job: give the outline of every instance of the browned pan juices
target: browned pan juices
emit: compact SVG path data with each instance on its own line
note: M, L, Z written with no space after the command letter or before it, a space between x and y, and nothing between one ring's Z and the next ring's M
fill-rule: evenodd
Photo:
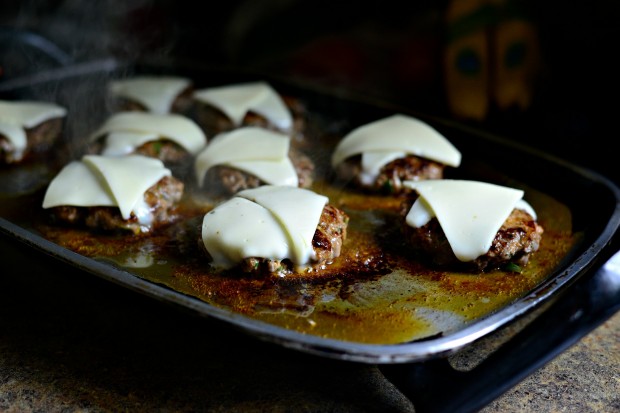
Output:
M481 274L456 273L433 270L417 260L410 254L400 235L399 200L388 196L369 196L317 180L313 189L329 197L331 203L345 210L350 217L347 239L343 247L343 254L330 265L319 271L286 277L255 277L243 274L213 272L198 245L202 215L213 207L213 202L196 202L191 190L187 191L179 222L151 236L136 237L112 236L45 224L37 226L44 237L80 254L100 260L110 261L138 276L208 302L260 320L300 332L331 338L364 343L388 344L405 342L456 330L507 305L530 291L555 270L577 240L577 235L572 233L570 212L567 207L548 196L533 189L526 189L526 198L538 213L538 219L545 229L540 247L522 273L498 271Z

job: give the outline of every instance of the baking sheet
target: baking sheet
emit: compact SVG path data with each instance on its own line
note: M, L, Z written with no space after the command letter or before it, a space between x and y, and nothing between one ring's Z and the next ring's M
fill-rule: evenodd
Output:
M554 298L596 264L598 257L618 228L618 189L604 177L505 140L463 127L457 123L416 114L442 131L464 153L464 174L524 187L534 206L545 206L542 219L549 224L543 241L561 235L568 224L573 242L548 273L471 275L453 274L420 277L410 271L394 271L392 266L364 278L347 274L321 282L228 279L187 270L179 272L178 263L152 239L144 239L132 244L131 252L123 256L113 253L106 257L82 248L83 244L103 242L86 234L81 235L79 245L72 244L59 233L42 224L37 203L46 184L60 166L73 155L70 143L94 128L106 115L105 83L112 77L133 73L172 73L190 76L200 86L259 78L257 74L152 65L140 66L109 62L98 69L94 64L86 71L81 67L9 87L0 85L0 92L11 98L49 98L69 106L69 126L66 135L67 150L51 161L44 158L16 168L6 168L0 171L1 229L16 238L94 274L137 291L206 316L219 318L258 337L300 350L332 357L371 363L392 363L425 360L453 352ZM325 91L276 79L269 79L280 90L301 98L307 103L315 127L322 139L334 139L351 127L395 112L408 113L406 108ZM383 228L390 217L367 206L368 199L341 187L331 187L328 181L318 181L316 188L329 194L331 201L343 204L354 218L378 225L355 229L360 237L369 236ZM450 297L438 297L447 282L453 287ZM202 288L208 281L217 286L215 290ZM116 240L106 239L103 244L113 246ZM423 299L441 303L421 305ZM223 291L230 294L222 301Z

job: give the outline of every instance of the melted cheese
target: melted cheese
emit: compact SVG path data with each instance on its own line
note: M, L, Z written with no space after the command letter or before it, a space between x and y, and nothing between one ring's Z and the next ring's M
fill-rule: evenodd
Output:
M269 185L253 189L242 191L235 197L206 214L203 220L202 235L205 246L213 258L212 266L229 268L245 258L256 257L277 260L288 258L297 265L305 265L316 258L312 245L312 239L318 225L322 211L328 200L326 197L305 189L290 187Z
M282 99L274 89L268 84L264 82L252 82L241 84L229 85L203 89L194 92L194 99L213 106L220 110L237 126L241 125L243 119L250 110L264 117L279 128L283 130L291 130L293 123L292 115Z
M195 172L198 183L202 186L206 174L209 169L217 165L225 165L244 171L257 177L266 183L276 185L298 186L298 176L288 154L291 139L287 136L258 127L245 127L228 132L222 133L213 138L208 146L197 156L195 164Z
M65 108L53 103L32 101L4 101L0 100L0 133L8 139L15 149L17 154L21 153L27 146L26 134L24 129L29 129L49 120L66 116L67 112Z
M154 139L165 139L173 141L194 155L205 147L207 139L201 128L192 120L181 115L173 114L158 114L139 112L122 112L113 115L107 119L102 126L91 135L91 140L95 140L103 135L116 134L125 134L124 136L129 138L130 142L123 142L118 136L106 141L105 153L116 154L122 154L132 152L138 146L144 143L145 136L154 137Z
M414 203L406 217L407 224L413 227L421 227L436 217L444 232L456 257L461 261L466 262L474 260L488 251L495 236L514 208L520 208L531 213L536 218L534 211L522 198L524 191L477 181L451 180L430 180L416 182L406 181L405 185L416 190L420 196Z
M429 125L415 118L398 114L361 126L353 130L340 141L332 155L332 166L336 167L348 158L362 153L362 180L373 182L380 169L389 162L406 154L414 155L454 167L459 167L461 160L461 154L446 138Z
M43 208L48 208L65 205L80 206L118 206L123 219L129 219L132 211L143 225L151 222L150 210L144 201L144 193L162 178L171 175L170 169L165 168L160 160L138 155L133 155L125 157L108 157L96 155L86 155L79 161L74 161L65 166L51 182L46 192L43 203Z
M159 114L165 114L170 112L173 103L177 96L191 84L190 80L182 77L162 76L138 76L134 78L110 81L110 92L114 95L132 100L140 103L151 112Z

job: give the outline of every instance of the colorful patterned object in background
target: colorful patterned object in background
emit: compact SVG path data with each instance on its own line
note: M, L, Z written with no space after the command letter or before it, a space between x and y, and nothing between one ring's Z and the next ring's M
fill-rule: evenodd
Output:
M540 56L536 29L514 0L453 0L445 10L446 40L443 63L444 67L444 84L448 107L455 116L476 120L484 120L493 109L506 110L514 108L525 110L529 107L533 99L535 81L540 69Z

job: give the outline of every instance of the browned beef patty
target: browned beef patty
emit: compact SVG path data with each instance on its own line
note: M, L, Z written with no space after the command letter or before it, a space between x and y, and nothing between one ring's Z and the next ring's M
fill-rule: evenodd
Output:
M259 186L265 185L265 183L255 176L235 168L219 165L212 168L207 172L204 183L204 187L210 192L218 194L224 194L231 195L245 189L255 188ZM304 188L309 188L313 182L315 167L314 162L306 155L302 152L292 147L289 151L289 156L298 176L299 183L299 187Z
M375 181L369 184L364 183L360 178L361 170L361 156L353 157L340 164L335 172L338 179L344 182L351 183L355 186L366 191L390 194L396 194L408 192L411 190L403 186L403 181L417 181L429 179L441 179L443 176L445 165L415 156L412 155L396 159L385 165L381 170Z
M63 118L51 119L36 126L25 130L26 134L27 144L26 148L22 154L18 154L8 138L0 134L0 163L8 164L17 163L27 158L30 154L43 152L51 148L59 137L61 133L63 125Z
M403 228L407 240L422 257L441 268L452 268L460 270L483 271L501 268L508 268L507 264L511 263L521 267L526 265L532 253L537 251L544 231L542 226L537 223L529 213L519 209L514 209L496 235L488 252L471 262L463 263L456 258L442 229L437 219L433 218L429 223L419 228L414 228L404 223Z
M311 276L313 269L319 269L331 263L334 259L340 255L343 243L347 235L347 228L349 217L345 212L329 204L324 207L312 241L313 248L317 258L303 271ZM266 276L284 276L296 272L295 266L289 259L279 260L274 260L258 257L251 257L245 259L239 264L238 268L245 273L249 273ZM200 244L204 246L201 239Z
M193 93L194 89L192 86L188 86L176 97L172 103L170 110L171 113L186 113L191 107L193 103ZM112 108L114 112L129 111L135 111L146 112L149 110L141 103L131 99L119 96L112 99Z
M94 206L90 207L60 206L50 209L50 214L55 222L67 224L74 226L83 226L94 231L111 232L118 231L122 232L129 231L137 234L151 231L157 228L174 222L176 218L175 207L183 195L184 185L181 181L171 176L163 178L145 192L144 199L152 214L152 223L148 227L139 223L137 217L132 214L128 220L123 219L117 207Z
M135 149L131 154L138 154L158 159L165 163L167 165L177 165L191 163L193 155L184 148L171 140L165 139L158 139L160 140L150 141L145 143ZM92 154L101 154L104 146L105 135L88 146L85 153Z
M283 133L291 133L291 142L294 147L300 145L304 144L306 123L306 108L299 100L289 96L283 96L282 99L291 112L293 119L293 126L292 131L283 131L273 124L263 116L251 111L248 112L238 127L246 127L250 126L261 127L270 130ZM232 130L237 127L233 123L224 113L214 106L204 103L199 103L196 107L195 117L197 122L203 129L208 136L214 136L220 133Z

